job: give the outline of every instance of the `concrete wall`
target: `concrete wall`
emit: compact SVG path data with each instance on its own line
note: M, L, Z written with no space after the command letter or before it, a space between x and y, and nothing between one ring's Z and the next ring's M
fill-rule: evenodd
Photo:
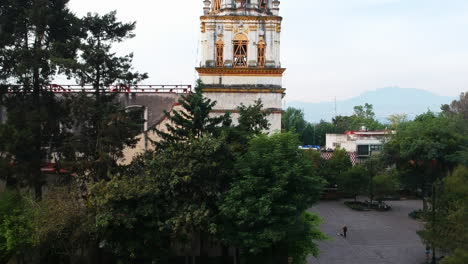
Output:
M333 150L338 146L335 144L339 144L342 149L343 147L346 151L350 152L354 152L357 150L356 147L356 141L350 141L347 135L345 134L326 134L326 148L329 149L333 149Z
M215 75L211 76L200 76L200 78L204 84L219 86L237 86L242 85L257 86L261 87L262 86L271 86L279 88L282 88L282 77L270 76L230 76Z

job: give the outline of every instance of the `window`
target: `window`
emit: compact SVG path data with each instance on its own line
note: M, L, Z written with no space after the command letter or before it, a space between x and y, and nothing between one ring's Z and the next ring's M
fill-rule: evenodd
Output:
M257 45L258 51L258 56L257 63L258 67L265 67L265 42L263 39L263 37L260 37L260 40Z
M216 67L223 67L224 65L224 43L222 39L222 36L219 36L219 38L216 44Z
M147 129L147 111L146 107L142 106L130 106L128 107L127 107L126 111L129 117L133 122L132 122L135 128L140 132L145 132Z
M212 11L219 11L221 8L221 0L214 0L213 3L212 7Z
M260 5L259 3L260 8L265 9L267 9L268 5L267 1L269 0L260 0Z
M233 66L236 67L247 67L247 49L248 41L247 37L243 34L237 34L233 41L234 55L233 62Z
M381 151L382 149L382 145L371 145L370 148L371 151Z
M357 152L358 156L369 156L370 152L369 149L369 145L358 145L357 148Z

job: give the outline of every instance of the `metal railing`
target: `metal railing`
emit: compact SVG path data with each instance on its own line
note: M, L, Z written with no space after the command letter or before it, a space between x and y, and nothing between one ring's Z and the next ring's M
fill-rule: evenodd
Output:
M110 93L171 93L184 94L189 93L193 90L191 85L128 85L114 85L107 87L102 87L101 92ZM94 93L95 91L93 86L66 85L65 85L50 84L44 88L48 91L56 93L78 93L82 92L87 93ZM12 93L17 92L21 92L22 88L19 86L13 86L8 88L8 92Z

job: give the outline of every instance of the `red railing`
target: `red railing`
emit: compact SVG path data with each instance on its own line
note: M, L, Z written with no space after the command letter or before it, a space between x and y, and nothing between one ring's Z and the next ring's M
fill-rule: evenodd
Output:
M131 86L124 85L116 85L114 86L105 87L101 89L102 92L117 93L176 93L180 94L189 93L193 90L191 85L129 85ZM53 84L46 87L47 90L56 93L77 93L81 92L90 93L94 93L95 89L91 86L67 85L61 85ZM8 89L8 92L20 92L22 87L13 87Z

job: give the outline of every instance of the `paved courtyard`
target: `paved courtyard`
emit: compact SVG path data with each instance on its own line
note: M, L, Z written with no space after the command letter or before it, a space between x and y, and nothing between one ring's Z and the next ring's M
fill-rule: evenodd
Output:
M318 259L311 257L308 262L310 264L420 264L425 262L425 247L415 232L423 227L421 223L408 217L408 213L413 210L422 208L422 201L408 200L410 201L391 201L387 203L392 206L392 210L388 212L373 212L375 211L364 212L354 211L345 206L342 201L329 201L321 202L314 207L311 211L320 215L324 222L321 226L321 230L329 236L331 240L319 243L321 253ZM344 225L348 225L348 238L344 239L338 234Z

